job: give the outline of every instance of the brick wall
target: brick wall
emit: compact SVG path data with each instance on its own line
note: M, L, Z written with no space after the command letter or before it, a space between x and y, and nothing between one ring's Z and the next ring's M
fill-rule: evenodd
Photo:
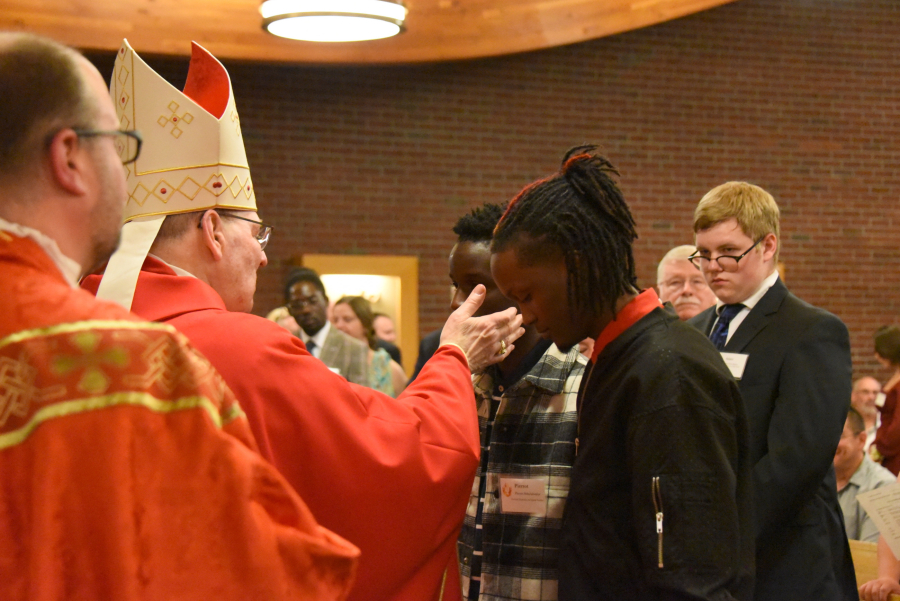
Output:
M494 59L421 66L352 68L277 66L228 62L262 215L279 228L268 252L270 266L261 272L255 310L262 313L280 303L280 284L290 258L304 252L413 254L420 258L420 320L423 333L440 325L447 313L447 255L453 243L452 223L468 209L485 201L506 201L525 184L555 169L565 148L587 141L598 143L622 174L621 186L638 222L640 237L636 249L640 280L645 287L655 283L655 264L669 247L691 241L691 210L705 191L726 180L747 179L771 191L782 208L782 255L790 288L798 295L839 315L851 330L856 372L885 376L872 359L872 333L881 324L900 321L900 207L900 38L896 34L900 5L894 0L744 0L652 28L562 48ZM184 81L186 60L149 58L149 63L178 86ZM111 71L111 56L94 56L104 75Z

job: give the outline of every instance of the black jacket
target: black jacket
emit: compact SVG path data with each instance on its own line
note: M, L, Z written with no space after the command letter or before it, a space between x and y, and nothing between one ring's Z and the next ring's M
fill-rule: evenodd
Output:
M563 522L559 601L696 599L751 600L753 593L754 553L751 478L746 417L736 383L713 345L694 329L659 307L646 315L602 350L595 366L589 364L582 379L579 447ZM657 512L662 514L662 533L657 533Z

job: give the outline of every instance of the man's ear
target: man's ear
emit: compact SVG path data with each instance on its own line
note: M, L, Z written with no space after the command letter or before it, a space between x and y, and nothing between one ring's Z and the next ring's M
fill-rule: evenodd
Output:
M82 196L88 193L86 176L89 165L88 153L78 136L72 129L67 128L59 131L51 139L46 159L50 173L56 185L70 194Z
M764 257L766 260L770 259L774 257L778 247L778 243L777 238L774 233L768 233L761 244L763 248Z
M224 222L220 215L214 210L207 210L201 218L200 227L202 231L202 239L204 244L211 254L214 260L219 261L224 257L224 250L226 239L223 228Z

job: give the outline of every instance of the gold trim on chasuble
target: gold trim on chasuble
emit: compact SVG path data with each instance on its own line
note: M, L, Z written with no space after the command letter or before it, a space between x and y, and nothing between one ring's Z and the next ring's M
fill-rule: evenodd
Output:
M42 423L50 419L123 405L141 406L158 414L193 409L203 409L218 428L243 415L241 408L230 394L224 381L207 360L185 344L184 337L166 324L98 320L69 323L19 332L0 340L0 449L21 443Z

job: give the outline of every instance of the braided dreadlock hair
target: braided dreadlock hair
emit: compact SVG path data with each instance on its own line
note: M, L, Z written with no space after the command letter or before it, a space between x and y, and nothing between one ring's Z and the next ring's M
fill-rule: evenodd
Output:
M494 232L492 253L502 252L515 243L519 260L527 264L533 264L547 256L547 245L555 245L563 253L568 273L567 284L570 309L584 310L593 315L606 311L615 314L617 301L622 296L637 290L632 244L637 237L634 220L621 192L611 176L619 174L607 159L596 154L596 146L587 145L573 148L566 153L560 171L525 187L510 203Z
M458 242L490 242L495 228L504 212L504 207L498 204L486 203L481 207L477 207L467 214L460 218L453 228L453 232L458 236Z

